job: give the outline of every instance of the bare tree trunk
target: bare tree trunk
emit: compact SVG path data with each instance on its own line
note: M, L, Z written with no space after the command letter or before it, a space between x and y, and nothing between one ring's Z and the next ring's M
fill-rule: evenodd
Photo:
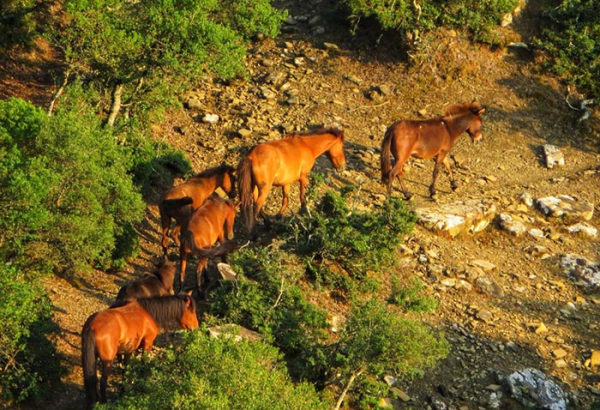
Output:
M358 377L364 372L364 368L360 368L360 369L352 374L349 379L336 404L335 410L339 410L347 393L357 377Z
M70 74L70 70L67 70L64 75L64 78L62 83L55 93L54 94L49 106L47 113L48 116L51 116L56 102L64 90L68 83L69 78Z
M119 83L115 85L113 90L112 101L110 112L107 122L107 126L108 125L112 127L120 110L121 106L121 100L123 88L123 83Z

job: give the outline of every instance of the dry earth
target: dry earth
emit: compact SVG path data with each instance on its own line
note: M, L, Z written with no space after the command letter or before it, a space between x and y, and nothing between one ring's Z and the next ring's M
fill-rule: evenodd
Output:
M600 200L598 112L582 125L574 126L579 115L565 104L566 88L536 71L538 61L530 53L510 48L491 51L486 47L472 46L451 32L424 46L429 55L421 64L408 68L392 37L373 38L360 33L352 39L340 18L329 10L331 1L283 3L297 20L277 39L253 43L247 62L251 80L226 84L206 80L181 100L195 109L174 110L163 123L154 124L154 136L185 151L198 172L225 161L233 165L255 143L324 125L334 125L346 130L348 170L336 175L324 157L319 160L315 170L326 174L330 188L354 183L359 189L354 204L360 211L378 205L385 196L378 179L379 145L386 127L397 119L435 117L446 105L476 99L488 108L484 118L484 143L475 145L465 135L452 150L460 190L452 194L446 175L440 175L438 205L465 199L488 199L501 210L515 208L524 192L535 198L563 193L594 204L596 211L590 225L600 228L598 211ZM548 219L534 209L523 211L523 218L547 234L541 240L528 235L513 237L493 226L478 234L450 238L430 232L419 226L406 242L407 249L393 275L423 277L429 294L440 300L440 310L423 318L434 327L444 331L453 347L448 358L418 381L398 386L412 398L410 403L395 403L400 408L424 409L440 401L460 409L489 409L491 392L499 382L497 375L529 367L540 369L558 383L570 397L570 408L588 408L600 390L600 376L582 364L590 351L599 349L597 316L600 312L600 294L576 285L556 265L560 253L576 253L596 262L600 256L599 240L562 232L564 221ZM82 408L83 398L79 360L79 333L87 315L107 307L122 283L149 271L160 258L157 206L150 201L144 226L140 227L141 254L125 271L113 274L98 272L87 281L48 280L47 285L56 308L56 319L62 330L58 343L69 371L56 395L40 408ZM18 95L46 104L52 91L46 71L51 57L48 50L27 62L28 76L0 69L2 96ZM433 163L414 160L407 169L407 184L415 194L411 207L437 205L427 197ZM535 29L537 2L532 1L504 34L511 40L527 42ZM557 145L566 157L565 167L546 169L541 148L546 143ZM335 316L346 308L324 295L318 299ZM493 293L475 285L478 276L487 276L497 285ZM473 265L473 260L487 261L495 267L485 272ZM279 202L277 192L270 196L268 211L274 213ZM201 121L205 114L217 114L221 120L213 124ZM296 186L288 215L298 210ZM457 288L451 279L463 279L474 286ZM521 409L520 404L506 400L502 408ZM534 332L543 321L548 331Z

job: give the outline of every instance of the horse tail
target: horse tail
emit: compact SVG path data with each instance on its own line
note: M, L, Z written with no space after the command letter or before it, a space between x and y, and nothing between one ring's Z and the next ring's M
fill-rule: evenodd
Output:
M391 145L394 134L395 127L397 123L393 123L386 131L381 147L380 165L381 173L381 182L386 185L389 181L389 176L392 168L391 163Z
M94 332L88 325L90 321L88 318L88 322L84 326L82 333L82 363L85 394L86 396L87 408L91 408L94 403L98 401L97 388L96 359L96 344Z
M252 231L255 222L254 217L253 179L252 176L252 161L249 157L244 157L238 167L238 189L240 197L240 202L241 214L248 232Z
M127 298L128 294L128 285L125 285L121 287L115 299L116 300L124 300Z
M168 212L173 210L178 209L184 206L193 204L193 198L189 196L185 196L185 197L173 199L165 199L161 201L160 209L162 214L163 211L168 213Z

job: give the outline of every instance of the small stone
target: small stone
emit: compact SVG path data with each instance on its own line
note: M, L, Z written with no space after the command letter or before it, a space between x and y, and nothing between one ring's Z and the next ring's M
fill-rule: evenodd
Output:
M548 329L543 322L539 322L541 323L535 328L535 332L536 334L540 334L548 332Z
M555 367L558 368L563 368L567 367L567 364L565 360L561 359L555 361Z
M589 367L595 367L599 365L600 365L600 351L596 350L594 350L593 352L592 350L590 357L584 361L584 366Z
M202 119L203 122L213 124L219 121L219 116L216 114L206 114Z
M560 359L564 358L568 353L564 350L564 349L560 348L553 351L552 352L555 358Z
M243 138L245 138L251 135L252 133L252 131L248 129L243 128L238 130L238 134Z
M402 401L405 402L405 403L410 401L411 399L409 395L407 393L400 389L396 387L394 387L390 390Z

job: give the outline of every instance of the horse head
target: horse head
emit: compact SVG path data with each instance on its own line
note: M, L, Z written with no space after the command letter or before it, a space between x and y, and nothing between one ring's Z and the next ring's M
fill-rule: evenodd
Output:
M346 162L344 150L344 131L342 130L333 129L328 131L335 136L335 140L327 152L327 156L332 163L337 172L342 172L346 169Z
M482 106L474 100L473 100L468 108L469 112L473 115L473 117L466 131L471 138L473 142L480 142L483 138L481 131L482 120L481 119L481 115L485 112L486 108Z
M181 296L185 304L185 308L183 309L183 313L180 319L180 323L181 327L185 330L197 329L199 326L199 324L196 312L196 303L192 296L192 291L190 290L186 294Z
M223 165L225 171L223 174L221 186L223 190L227 193L228 197L231 199L235 198L237 194L236 189L236 185L235 174L236 170L234 167L225 165Z

